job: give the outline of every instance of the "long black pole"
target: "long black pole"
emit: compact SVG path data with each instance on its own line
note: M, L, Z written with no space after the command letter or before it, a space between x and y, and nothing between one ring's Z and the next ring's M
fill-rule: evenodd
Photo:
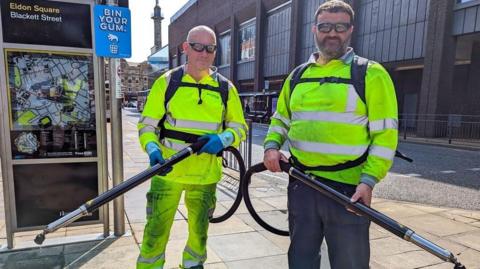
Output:
M287 162L280 161L280 165L282 170L297 179L346 207L356 212L369 218L370 220L401 238L414 244L434 255L445 261L453 263L455 265L454 269L465 269L465 266L461 264L451 252L418 235L412 230L389 217L381 213L370 207L358 202L352 203L348 197L340 193L319 181L316 177L307 175Z
M75 210L55 221L47 225L47 227L39 234L38 234L34 240L36 244L42 244L45 239L45 235L66 226L84 216L88 215L100 207L142 183L155 175L160 173L191 155L199 151L203 145L208 141L206 140L201 140L189 146L176 153L166 160L164 164L157 164L150 168L136 175L98 196L88 201Z

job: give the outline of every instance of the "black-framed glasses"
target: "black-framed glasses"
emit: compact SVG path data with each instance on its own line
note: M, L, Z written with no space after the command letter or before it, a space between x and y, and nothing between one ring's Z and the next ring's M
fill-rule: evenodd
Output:
M214 53L216 50L217 46L215 45L206 45L199 43L194 42L190 42L189 44L191 48L197 52L203 52L205 49L207 53Z
M318 31L324 33L328 33L334 29L335 29L335 32L339 33L343 33L349 30L351 26L351 24L349 23L319 23L316 25Z

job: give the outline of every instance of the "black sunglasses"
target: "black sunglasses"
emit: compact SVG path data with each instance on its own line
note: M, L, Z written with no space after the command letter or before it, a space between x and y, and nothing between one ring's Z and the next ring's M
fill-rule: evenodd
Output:
M203 52L205 49L207 53L214 53L216 50L217 46L215 45L206 45L199 43L198 43L193 42L189 43L190 47L197 52Z
M328 33L335 29L335 32L339 33L343 33L349 30L351 26L351 24L349 23L319 23L316 25L318 31L324 33Z

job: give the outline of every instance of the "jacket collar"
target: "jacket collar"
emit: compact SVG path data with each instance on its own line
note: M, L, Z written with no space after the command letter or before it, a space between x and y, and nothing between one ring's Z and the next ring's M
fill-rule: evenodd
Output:
M218 68L215 66L211 66L209 69L209 74L212 79L216 81L218 80ZM184 64L180 67L183 69L183 73L186 74L187 74L186 69L186 64Z
M339 58L338 59L342 61L346 64L349 65L353 60L353 58L355 54L352 47L348 47L344 55L343 55ZM320 52L318 51L313 53L312 53L308 60L308 63L316 63L319 56L320 56Z

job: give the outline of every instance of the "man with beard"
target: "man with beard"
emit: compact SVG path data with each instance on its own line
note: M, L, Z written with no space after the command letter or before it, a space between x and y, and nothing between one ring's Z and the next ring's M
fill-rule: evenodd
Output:
M386 174L392 164L397 144L397 105L394 86L387 72L380 64L355 55L349 44L353 30L354 12L349 5L341 1L333 0L320 5L315 14L315 24L312 28L318 52L313 53L308 62L298 67L287 77L278 100L276 113L272 117L270 127L264 143L264 164L272 173L281 171L279 161L288 161L286 157L278 151L287 139L291 155L290 162L297 167L338 191L350 197L352 202L361 202L370 206L373 188ZM297 180L290 178L288 189L289 228L291 241L288 253L289 267L295 269L320 268L320 247L324 237L327 243L331 268L369 268L369 220L365 217L356 215L337 203Z

